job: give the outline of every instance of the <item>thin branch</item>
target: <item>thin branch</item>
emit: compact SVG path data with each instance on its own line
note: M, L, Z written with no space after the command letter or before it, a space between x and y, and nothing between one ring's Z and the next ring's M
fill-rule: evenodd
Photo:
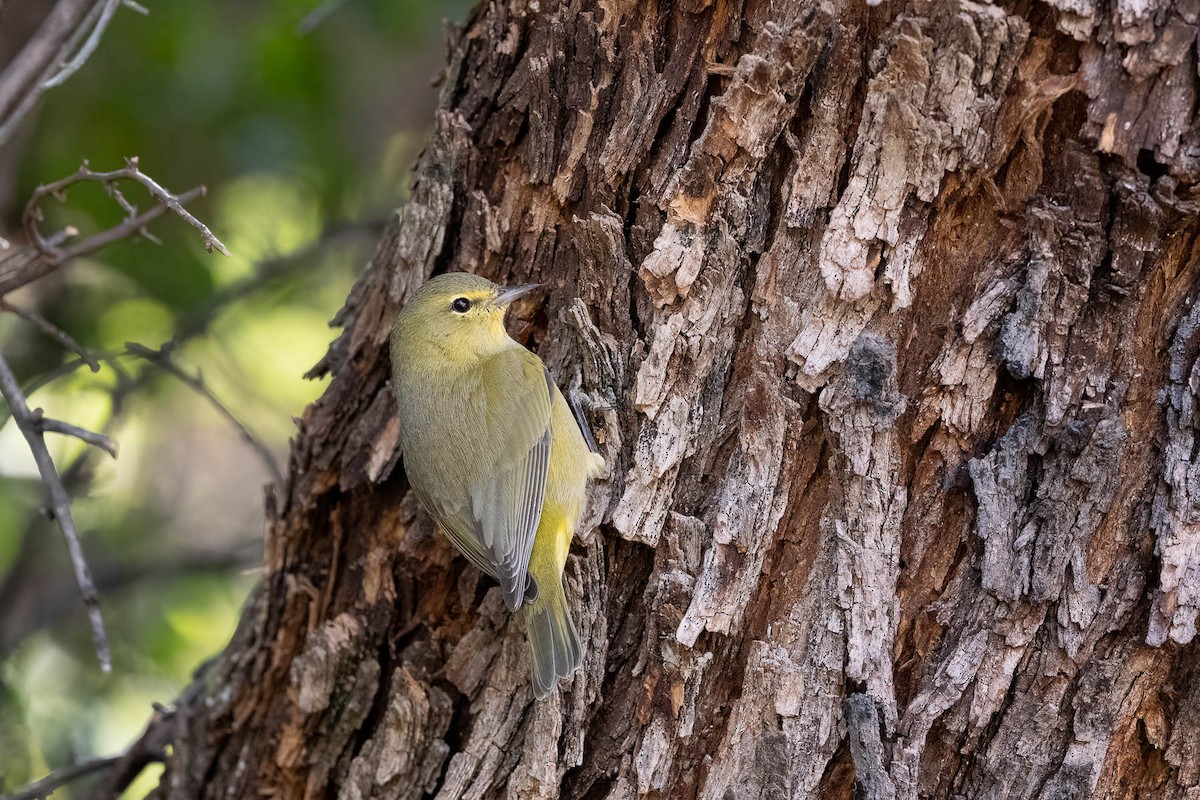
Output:
M60 0L49 13L37 32L0 75L0 146L6 143L48 89L61 83L77 71L96 48L115 8L109 9L115 0Z
M375 240L384 225L384 220L373 220L365 223L336 227L328 230L316 241L304 249L259 262L252 273L217 291L196 309L184 316L177 322L172 338L160 345L159 350L175 350L181 345L206 332L214 319L225 307L252 294L273 282L287 276L311 257L320 253L330 246L346 239L361 236ZM67 362L33 379L22 389L27 397L49 384L73 373L88 363L82 357ZM93 354L96 360L115 366L119 357L127 354L123 350ZM5 411L0 408L0 429L6 423ZM0 284L4 284L4 274L0 272Z
M172 352L185 343L206 332L213 320L223 308L250 295L275 281L285 277L312 258L337 243L356 237L375 238L384 225L384 220L373 220L368 222L334 227L327 230L312 244L300 250L257 263L253 273L218 291L196 310L178 320L172 338L160 345L158 352ZM81 353L80 358L68 361L34 378L23 387L24 396L29 397L46 386L77 371L81 367L89 364ZM120 372L120 357L133 354L126 351L108 351L91 354L96 362L107 364ZM146 370L138 376L124 379L124 391L133 391L144 384L151 370ZM0 429L6 424L8 409L0 407ZM282 485L282 478L277 469L271 469L276 482ZM234 424L240 432L246 427L235 420ZM0 285L5 280L0 272ZM229 420L233 415L225 414Z
M104 172L92 171L86 159L74 174L36 188L27 204L23 218L23 224L31 242L48 258L55 262L63 260L63 252L49 243L38 230L37 223L42 218L40 204L48 195L60 200L65 199L65 190L72 185L81 182L93 182L102 184L108 192L130 216L129 223L135 216L136 208L127 202L119 190L118 181L130 180L140 184L162 205L179 216L199 231L209 252L215 249L224 255L230 256L228 249L211 231L208 227L183 207L184 198L193 199L206 193L203 186L177 197L168 191L140 169L138 157L126 158L126 168Z
M112 756L110 757L93 759L55 771L45 778L30 784L8 795L0 795L0 800L42 800L58 789L77 779L115 767L123 756Z
M49 12L37 31L0 74L0 119L8 116L19 97L41 82L41 76L49 68L72 34L81 24L95 3L95 0L60 0Z
M89 616L95 648L102 671L111 672L111 656L104 626L99 607L99 601L89 569L85 559L72 516L68 496L48 450L37 417L30 411L19 385L6 360L0 354L0 392L8 404L14 420L24 436L37 464L42 480L48 491L52 512L64 536L79 588Z
M58 266L46 261L36 247L23 247L0 261L0 298L5 294L53 272ZM61 244L78 232L73 228L68 228L47 238L52 243Z
M103 451L115 459L118 454L118 445L116 441L107 435L91 431L60 420L45 417L41 415L41 409L34 409L33 413L37 426L44 432L48 432L71 436Z
M22 224L30 245L0 261L0 296L49 274L71 260L91 253L118 240L138 236L158 242L145 228L149 223L170 211L198 230L208 252L215 250L227 256L230 252L207 226L184 208L185 204L206 194L205 186L196 187L177 196L140 170L137 157L126 159L126 168L105 172L92 171L87 161L73 174L53 182L38 186L31 195L23 213ZM39 224L44 217L42 204L48 196L63 202L69 187L80 182L99 183L127 215L121 223L68 246L62 245L77 233L72 227L46 237L40 230ZM141 213L122 193L119 183L126 180L138 183L155 199L156 205Z
M66 349L78 355L93 373L99 371L100 366L94 355L87 350L76 340L63 330L35 312L23 309L13 305L0 296L0 311L5 311L13 314L23 319L37 327L45 333L55 339Z
M81 256L90 254L113 242L137 235L157 243L159 241L148 234L144 227L150 222L164 215L169 208L162 206L155 206L150 209L126 220L117 226L92 236L63 250L55 267ZM185 203L206 195L206 187L200 186L189 190L175 198L176 203Z
M37 376L27 383L22 389L23 394L27 398L51 383L72 374L88 363L82 358L76 358ZM95 355L98 362L106 363L115 369L119 368L116 360L124 351L111 351ZM11 414L10 410L6 408L0 408L0 428L3 428Z
M97 17L86 40L75 55L67 63L63 64L60 70L49 78L41 82L42 89L53 88L63 83L80 69L86 61L95 51L101 39L117 10L122 4L122 0L105 0L102 5L95 6L85 21L85 29L92 16ZM98 15L95 10L99 9Z
M138 169L138 157L132 157L127 160L127 170L131 173L128 177L142 184L157 200L194 227L201 233L207 251L211 253L215 249L227 258L231 255L227 248L211 231L206 225L184 209L180 199L173 195L147 175ZM202 188L202 194L206 191Z
M145 382L149 367L135 378L130 377L114 355L103 357L117 377L116 383L110 390L109 418L105 428L109 429L129 411L129 398ZM94 478L95 451L90 448L81 452L61 474L63 486L71 496L79 496ZM39 578L30 575L30 563L31 548L23 544L8 577L0 587L0 609L18 609L20 604L14 602L19 581ZM31 518L25 526L22 541L28 544L40 529ZM102 590L106 585L105 580L106 564L101 560L99 569L94 577L97 586ZM61 590L54 590L53 601L44 603L34 601L39 607L51 607L56 603L62 603L64 595ZM0 630L10 629L15 620L11 615L6 615ZM0 661L4 658L4 636L0 633ZM47 591L43 581L38 581L42 591ZM46 383L43 376L32 383ZM27 398L34 390L23 389ZM82 364L81 360L75 360L75 364ZM6 406L1 410L8 411ZM103 549L100 555L103 560Z
M253 273L216 292L201 306L178 321L171 339L160 345L159 351L171 352L188 341L206 332L213 320L223 308L286 276L309 259L333 245L353 237L377 238L384 225L384 220L372 220L364 223L334 227L327 230L312 244L298 251L259 262ZM36 377L23 388L26 398L47 385L76 372L80 367L91 364L82 357L74 359ZM123 351L109 351L92 355L95 360L119 369L119 358L130 353ZM7 422L6 410L0 407L0 429ZM132 380L131 386L140 386L144 379L140 377ZM5 282L4 273L0 271L0 286ZM62 231L55 235L61 237Z
M207 386L200 375L190 375L172 361L169 354L170 347L156 350L137 343L126 342L126 353L145 360L178 379L208 400L211 405L237 429L242 439L255 450L271 475L281 493L285 487L285 479L270 449L250 431L248 427L219 400Z

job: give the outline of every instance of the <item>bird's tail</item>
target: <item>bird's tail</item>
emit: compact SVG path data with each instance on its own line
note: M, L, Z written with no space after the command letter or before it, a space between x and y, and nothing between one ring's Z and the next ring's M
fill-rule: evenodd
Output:
M556 685L559 678L568 677L582 662L582 648L576 627L572 619L560 580L552 580L539 587L540 595L535 603L526 605L526 627L531 656L532 682L535 696L540 699L546 696Z

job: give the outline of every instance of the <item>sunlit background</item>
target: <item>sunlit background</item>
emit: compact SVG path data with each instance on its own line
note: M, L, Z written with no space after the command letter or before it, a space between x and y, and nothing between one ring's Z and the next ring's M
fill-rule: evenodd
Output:
M302 379L338 332L327 326L370 254L382 222L404 199L409 169L428 131L443 48L443 18L462 20L467 0L147 0L148 17L122 7L90 62L66 84L50 91L14 141L0 150L0 235L19 245L21 209L35 185L71 174L85 157L96 170L120 168L125 156L139 156L141 168L175 193L205 183L209 195L189 207L230 247L232 258L206 254L197 231L168 216L150 226L162 244L141 240L115 244L6 298L49 318L96 354L120 352L128 341L155 347L178 338L172 361L204 384L285 465L292 420L325 388L323 382ZM57 418L109 432L121 445L116 461L63 437L50 437L52 453L71 490L74 514L98 584L113 653L112 674L100 673L61 534L41 511L45 495L28 449L0 401L0 794L83 758L119 753L142 731L154 702L170 703L196 667L225 646L261 560L263 489L271 475L264 461L206 397L150 364L125 356L97 371L68 368L76 357L45 334L9 314L0 314L0 348L30 393L30 404ZM65 204L47 203L46 231L73 225L86 233L111 226L122 214L98 186L80 185L70 190ZM0 2L0 68L27 37L42 0ZM148 770L127 796L142 796L158 774ZM152 202L131 186L129 197L146 209Z

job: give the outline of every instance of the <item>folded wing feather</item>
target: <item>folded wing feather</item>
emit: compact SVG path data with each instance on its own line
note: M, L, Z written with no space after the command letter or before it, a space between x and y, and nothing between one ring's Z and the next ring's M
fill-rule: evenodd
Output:
M434 503L427 495L418 497L437 519L448 538L474 565L500 582L506 605L515 612L528 594L536 597L536 589L528 586L528 565L543 505L552 441L550 418L552 382L540 360L524 348L515 347L490 358L478 372L478 385L469 388L486 399L475 406L486 410L482 434L472 457L466 482L470 493L462 504Z

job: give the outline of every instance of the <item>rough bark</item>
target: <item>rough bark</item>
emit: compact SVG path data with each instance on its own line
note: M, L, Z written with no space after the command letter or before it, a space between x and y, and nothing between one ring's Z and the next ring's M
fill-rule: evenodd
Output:
M265 575L228 650L205 667L179 705L174 752L157 793L163 797L635 798L1200 797L1200 678L1195 630L1200 604L1200 205L1196 0L1022 3L717 0L491 0L452 33L433 135L417 167L412 194L336 321L346 329L317 370L335 376L325 396L305 412L292 452L288 495L268 504ZM493 587L437 537L406 491L386 370L386 333L407 292L433 272L459 269L550 286L545 305L520 309L512 330L544 357L559 383L583 387L610 466L568 563L568 588L589 653L582 671L547 703L532 702L523 634Z

